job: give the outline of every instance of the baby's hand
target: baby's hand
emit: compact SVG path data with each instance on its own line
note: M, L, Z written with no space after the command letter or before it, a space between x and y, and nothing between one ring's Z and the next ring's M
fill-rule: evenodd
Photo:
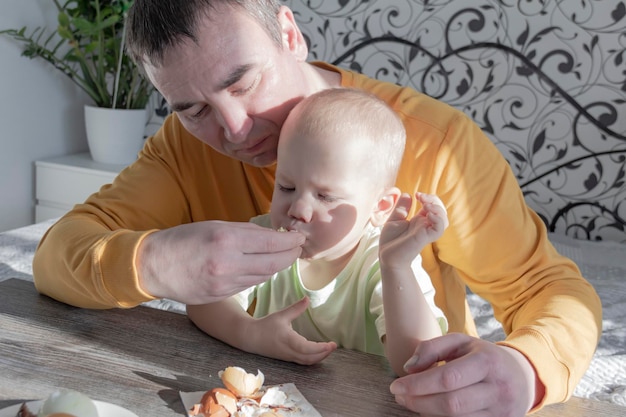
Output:
M409 265L428 243L432 243L441 236L449 223L444 205L437 196L420 193L416 193L415 197L423 205L415 216L409 220L407 216L412 204L412 197L404 192L399 199L393 212L383 228L380 239L380 260L391 265Z
M256 319L248 330L248 345L243 349L250 352L273 358L297 363L303 365L310 365L320 362L336 350L337 346L335 342L318 342L310 341L296 332L291 326L291 322L306 311L309 301L306 297L292 305L263 317Z
M422 204L422 208L418 212L415 217L420 219L418 221L421 230L417 230L416 233L423 234L424 241L423 245L434 242L436 240L441 236L449 224L447 216L447 212L442 202L437 196L428 194L416 193L416 199Z

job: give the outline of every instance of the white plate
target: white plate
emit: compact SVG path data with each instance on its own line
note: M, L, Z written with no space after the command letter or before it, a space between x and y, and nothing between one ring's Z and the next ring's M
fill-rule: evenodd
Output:
M137 415L126 409L117 405L99 401L94 401L99 417L138 417ZM0 417L15 417L21 407L21 403L11 406L0 410ZM37 414L42 403L42 401L30 401L26 403L31 413Z

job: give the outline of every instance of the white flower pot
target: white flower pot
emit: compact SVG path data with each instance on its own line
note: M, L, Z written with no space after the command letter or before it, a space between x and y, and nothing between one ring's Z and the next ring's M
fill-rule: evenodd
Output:
M144 142L144 136L147 120L147 109L134 110L101 108L87 105L84 107L86 131L89 149L93 160L101 163L127 165L134 161Z

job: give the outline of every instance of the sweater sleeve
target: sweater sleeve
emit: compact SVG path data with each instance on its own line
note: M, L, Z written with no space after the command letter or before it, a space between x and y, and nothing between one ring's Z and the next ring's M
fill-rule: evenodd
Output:
M256 192L256 183L265 184L265 176L261 171L244 168L242 164L216 152L185 131L177 117L173 113L155 135L147 140L137 160L118 175L112 184L104 186L82 204L78 204L46 232L36 251L33 263L33 275L37 290L67 304L88 308L120 308L132 307L153 298L141 289L136 268L136 257L142 240L152 232L196 221L213 220L246 221L269 205L270 186L265 186L262 192Z
M506 160L477 124L460 111L412 90L368 78L359 74L319 63L323 67L341 73L343 86L355 86L372 92L387 101L403 118L407 132L407 145L403 165L398 177L398 186L404 191L411 193L418 191L439 195L447 208L450 225L442 237L422 252L424 267L431 277L437 293L434 299L447 316L450 330L475 334L475 327L465 300L466 286L490 303L507 336L501 344L517 349L529 359L547 390L539 406L568 400L589 365L601 334L602 309L600 300L594 289L584 278L574 262L558 253L548 239L546 228L539 216L528 207L514 175Z
M435 300L447 316L450 331L463 331L474 335L476 330L465 299L466 286L489 302L506 334L506 339L498 343L517 349L529 359L546 389L545 395L538 407L567 400L589 366L601 334L602 309L600 300L594 289L584 278L574 262L558 253L548 239L547 231L539 216L528 207L515 177L506 160L477 124L462 112L417 92L324 64L318 65L342 73L342 86L363 88L386 100L403 118L408 133L404 160L398 178L398 186L404 191L411 193L418 191L439 195L447 208L450 225L442 237L422 252L424 267L431 277L436 291Z
M94 308L132 307L153 298L140 288L135 263L138 248L143 239L152 231L189 221L191 217L185 195L178 183L175 161L171 159L171 148L162 145L166 143L164 135L178 135L170 120L154 137L148 140L137 161L122 171L112 184L106 185L92 195L82 204L77 205L48 230L40 242L35 254L33 264L33 275L36 288L40 292L65 303L80 307Z
M561 402L569 398L590 363L601 333L601 303L594 289L582 276L574 262L558 253L549 241L546 229L539 216L526 205L524 197L508 164L492 143L472 121L460 114L450 125L438 155L433 178L438 178L435 191L446 204L451 225L434 247L441 261L454 267L463 282L492 305L496 319L501 323L507 336L501 343L516 349L525 355L533 365L547 391L542 404Z
M70 213L57 222L44 236L37 250L33 264L33 273L36 289L41 293L68 304L85 308L101 309L117 307L124 308L134 307L142 302L154 299L140 288L134 266L137 247L147 233L120 230L112 231L85 215Z

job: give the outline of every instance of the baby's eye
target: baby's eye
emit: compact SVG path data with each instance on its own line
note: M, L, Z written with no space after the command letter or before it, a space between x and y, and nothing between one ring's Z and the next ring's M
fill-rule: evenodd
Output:
M324 202L329 203L336 201L336 198L325 194L318 194L318 199L319 199Z
M288 187L278 184L278 189L283 192L291 192L295 191L295 188L293 187Z

